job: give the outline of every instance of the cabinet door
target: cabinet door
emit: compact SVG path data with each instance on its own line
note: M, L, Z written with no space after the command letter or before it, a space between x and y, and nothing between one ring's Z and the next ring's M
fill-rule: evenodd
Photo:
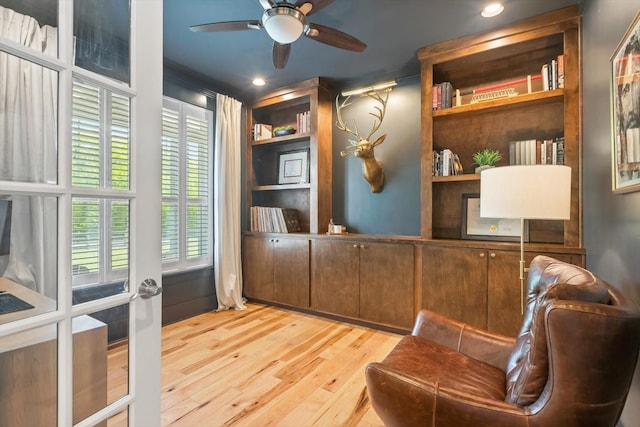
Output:
M357 317L359 313L359 245L354 243L324 240L314 240L312 244L311 305L313 309L348 316Z
M520 299L521 297L519 273L519 267L520 253L512 251L499 251L491 250L489 254L488 283L487 320L487 329L492 332L514 337L516 336L521 325L522 319ZM525 261L527 266L531 259Z
M244 242L243 283L244 293L246 297L270 301L274 299L273 268L273 253L271 249L272 244L271 239L256 237L245 237Z
M422 299L424 307L431 310L480 328L486 329L487 319L487 260L486 251L475 249L453 248L423 246L423 286Z
M309 240L276 239L273 245L273 256L274 300L286 304L293 305L299 307L309 307Z
M413 326L414 318L414 249L412 245L396 244L376 244L366 243L360 245L360 317L366 320L409 329Z
M499 333L505 335L515 337L519 331L522 322L521 297L526 304L527 288L527 272L525 276L524 287L521 294L521 283L519 277L519 267L520 253L513 251L495 251L489 251L488 286L487 317L487 329L491 332ZM568 254L545 254L563 262L572 262L572 256ZM539 253L535 252L525 252L525 267L529 267L531 260Z

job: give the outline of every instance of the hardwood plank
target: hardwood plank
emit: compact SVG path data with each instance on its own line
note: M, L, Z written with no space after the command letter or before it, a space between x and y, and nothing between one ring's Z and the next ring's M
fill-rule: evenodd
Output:
M399 335L250 302L245 311L228 311L207 313L163 327L162 357L162 427L223 426L335 426L382 427L382 423L370 406L365 385L364 369L367 363L383 359L400 339ZM110 372L120 380L108 382L118 389L109 391L121 393L126 377L126 344L109 349Z

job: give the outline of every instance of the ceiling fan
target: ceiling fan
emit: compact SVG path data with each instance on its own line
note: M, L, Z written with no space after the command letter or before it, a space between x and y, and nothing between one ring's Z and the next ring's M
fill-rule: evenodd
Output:
M189 26L190 30L196 32L213 32L251 30L259 30L264 29L273 40L273 63L276 69L283 69L286 65L290 54L291 44L303 35L313 40L332 46L352 51L361 52L366 48L366 44L354 37L336 29L313 23L307 22L307 17L331 4L335 0L298 0L293 4L286 1L258 0L265 10L260 20L228 21Z

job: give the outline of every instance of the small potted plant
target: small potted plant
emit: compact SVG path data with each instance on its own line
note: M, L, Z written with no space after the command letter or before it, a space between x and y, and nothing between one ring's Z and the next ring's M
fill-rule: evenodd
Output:
M482 170L494 167L497 162L502 159L502 156L498 149L491 149L485 148L484 150L474 153L473 156L474 164L479 166L475 169L475 173L479 174Z

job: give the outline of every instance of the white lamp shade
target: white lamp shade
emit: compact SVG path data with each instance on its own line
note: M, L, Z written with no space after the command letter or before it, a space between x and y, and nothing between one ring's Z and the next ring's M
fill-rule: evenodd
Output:
M480 216L491 218L513 218L560 220L568 220L570 216L571 182L571 168L567 166L555 165L518 165L486 169L481 172L480 209Z

